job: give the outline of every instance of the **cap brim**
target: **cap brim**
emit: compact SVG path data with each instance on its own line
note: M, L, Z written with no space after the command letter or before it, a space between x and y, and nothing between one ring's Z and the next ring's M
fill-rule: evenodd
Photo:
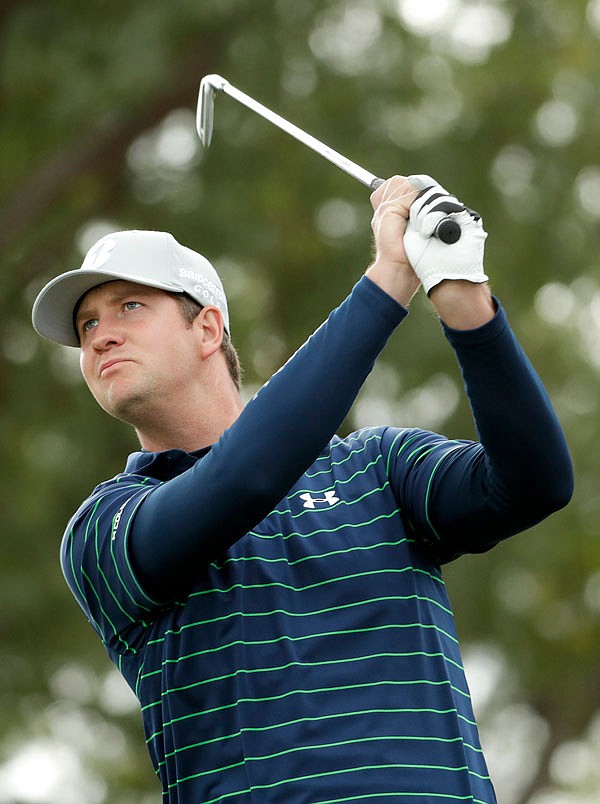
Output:
M170 292L184 292L181 287L149 280L145 277L137 277L133 275L121 276L95 269L86 270L80 268L68 272L57 277L46 285L37 296L32 309L32 321L34 329L42 336L49 340L62 345L77 347L80 345L74 326L73 315L77 304L83 295L95 287L108 282L122 280L160 289Z

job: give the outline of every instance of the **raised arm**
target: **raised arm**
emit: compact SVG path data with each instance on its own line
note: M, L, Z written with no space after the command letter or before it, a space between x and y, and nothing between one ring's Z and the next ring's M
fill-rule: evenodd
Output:
M394 260L401 276L410 276L406 270L409 259L436 309L459 362L480 439L479 443L453 442L433 434L418 434L411 450L412 462L403 459L396 464L398 486L410 520L441 561L467 551L483 551L504 538L531 526L567 503L573 491L573 471L564 435L542 383L492 297L483 268L483 247L486 235L478 214L468 209L428 177L418 176L408 182L421 190L408 210L393 197L394 187L380 188L374 195L375 225L389 233L377 255L374 270ZM444 215L450 214L461 226L460 240L453 246L429 236ZM398 233L404 232L402 243L397 242Z
M146 593L157 602L166 601L185 592L193 580L198 566L211 561L265 517L318 455L343 421L359 390L390 334L406 314L406 310L367 278L363 278L344 302L248 404L238 419L192 468L149 492L137 511L128 536L131 562Z

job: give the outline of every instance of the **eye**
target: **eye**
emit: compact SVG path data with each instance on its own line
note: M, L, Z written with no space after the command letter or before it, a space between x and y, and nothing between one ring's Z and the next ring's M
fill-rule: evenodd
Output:
M143 305L139 302L132 300L124 303L124 309L128 311L136 309L142 306Z
M88 332L97 326L98 322L98 319L94 318L85 321L82 323L81 328L84 333Z

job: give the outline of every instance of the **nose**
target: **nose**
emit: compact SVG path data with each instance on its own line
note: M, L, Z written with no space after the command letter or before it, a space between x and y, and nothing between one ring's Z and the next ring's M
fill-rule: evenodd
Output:
M123 344L125 339L124 333L115 320L100 320L94 329L90 343L93 350L98 353L104 352L113 347L118 346Z

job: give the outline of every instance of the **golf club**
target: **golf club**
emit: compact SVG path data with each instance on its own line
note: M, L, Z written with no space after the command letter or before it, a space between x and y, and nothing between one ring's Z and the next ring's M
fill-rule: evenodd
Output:
M216 74L211 74L202 78L199 91L196 118L196 128L203 147L208 148L211 144L214 122L214 92L220 90L289 134L371 189L376 190L384 181L290 122L235 87L224 78ZM445 243L450 244L457 242L461 234L460 226L451 218L444 218L438 225L434 234Z

